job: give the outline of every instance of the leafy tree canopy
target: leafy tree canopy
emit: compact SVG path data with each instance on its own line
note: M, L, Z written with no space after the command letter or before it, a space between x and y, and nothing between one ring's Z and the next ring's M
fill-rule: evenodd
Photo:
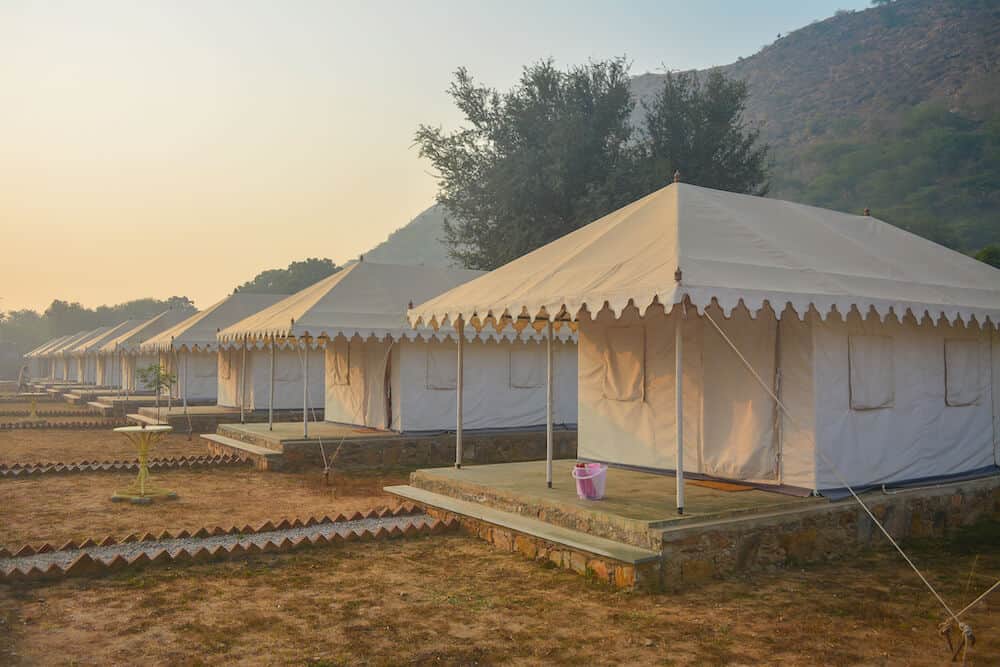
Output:
M996 268L1000 268L1000 244L992 244L983 248L975 254L975 258Z
M659 95L645 109L645 124L637 129L629 122L636 104L629 86L629 64L621 58L560 70L548 59L526 67L516 87L504 93L477 84L465 68L459 69L449 92L467 123L454 133L422 124L415 135L421 156L429 158L439 175L438 200L446 209L445 238L453 258L468 268L493 269L667 184L678 168L686 181L710 187L760 194L767 190L768 148L760 144L758 131L741 120L748 93L744 83L731 81L715 70L702 80L688 75L669 75Z
M27 352L49 339L64 335L105 326L113 326L129 319L147 319L168 309L195 312L194 303L186 296L175 296L163 300L147 298L109 306L103 305L91 310L76 302L55 299L43 313L28 309L0 312L0 340L12 341L20 353Z
M235 289L234 293L242 292L253 293L282 294L293 294L341 270L332 260L328 259L309 258L301 261L294 261L285 269L272 269L261 272L252 280L244 283Z

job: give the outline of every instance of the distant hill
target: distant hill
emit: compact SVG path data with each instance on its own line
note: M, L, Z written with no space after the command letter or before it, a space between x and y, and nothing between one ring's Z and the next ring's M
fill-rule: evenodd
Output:
M996 0L899 0L858 12L844 11L783 36L754 54L721 68L727 76L749 81L748 120L762 123L764 136L774 150L771 196L856 213L867 207L877 217L968 253L1000 240L1000 3ZM436 205L428 209L368 254L383 261L448 264L447 252L441 242L443 213ZM645 74L633 78L633 89L639 101L635 121L641 120L641 101L650 98L662 83L663 74Z
M434 205L421 213L406 225L395 231L383 242L365 254L367 260L384 263L436 266L451 266L452 262L448 256L446 246L441 240L444 235L443 225L444 219L444 210L438 205Z

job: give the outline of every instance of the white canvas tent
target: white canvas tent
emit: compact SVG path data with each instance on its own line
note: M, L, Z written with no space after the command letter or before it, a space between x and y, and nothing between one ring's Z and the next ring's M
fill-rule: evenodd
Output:
M236 293L193 315L143 342L140 346L141 352L158 355L160 365L178 378L171 390L171 397L178 399L186 406L188 400L218 399L218 352L217 335L219 330L239 321L284 298L287 295Z
M54 377L54 372L55 368L51 356L48 355L48 351L54 348L69 338L69 335L54 338L49 340L25 354L24 357L28 361L30 374L32 378L47 378Z
M76 359L77 374L76 380L83 384L99 384L98 366L100 358L98 351L109 341L120 335L130 327L130 321L126 321L113 326L100 328L100 333L75 345L65 353L72 356Z
M45 354L51 359L54 369L54 379L66 382L77 382L77 375L76 360L67 354L67 351L94 335L94 330L80 331L68 337L48 350Z
M1000 407L1000 271L880 221L777 200L732 194L677 182L459 288L411 309L414 324L448 325L464 319L482 327L513 317L571 323L579 330L579 457L663 471L682 470L711 476L825 490L851 485L892 483L993 469L997 462Z
M325 361L310 366L326 367L324 381L317 392L324 406L325 420L400 431L449 430L454 427L456 404L456 342L454 337L427 330L418 333L406 324L407 304L433 296L482 274L478 271L359 262L227 329L220 333L220 339L236 343L247 339L253 345L289 342L324 346ZM512 329L502 335L467 332L466 366L477 381L477 395L483 398L468 405L468 428L504 428L542 424L545 413L544 388L539 381L539 335L520 336ZM575 423L575 345L560 346L559 369L571 380L558 396L559 421Z
M116 388L121 386L120 355L107 351L108 343L112 342L145 322L147 320L131 319L123 322L116 327L114 332L107 336L93 351L95 362L95 382L100 386Z
M127 329L120 335L110 340L100 348L99 354L105 358L104 365L113 365L117 359L118 372L117 377L119 386L126 391L139 391L151 389L142 384L136 370L158 363L158 354L140 351L141 343L191 315L191 311L186 311L170 309Z

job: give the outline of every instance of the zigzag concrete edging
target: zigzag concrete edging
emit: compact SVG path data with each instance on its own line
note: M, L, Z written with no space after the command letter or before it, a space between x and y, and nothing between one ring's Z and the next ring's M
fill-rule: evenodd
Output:
M138 459L131 460L97 461L85 461L70 463L55 462L33 463L8 465L0 463L0 478L22 478L47 474L60 474L94 472L124 472L138 470ZM149 459L147 464L150 470L168 470L173 469L249 465L249 461L236 456L218 456L200 455Z
M0 583L30 582L76 576L97 576L125 569L157 564L175 564L239 558L264 553L284 553L313 546L338 546L357 541L371 541L442 533L459 527L456 521L443 522L432 518L413 506L405 506L394 510L371 511L366 514L356 512L348 518L342 514L335 518L283 520L277 524L266 522L257 528L201 528L193 534L183 530L175 535L165 531L156 536L131 534L118 541L109 536L100 542L90 539L77 543L70 541L58 549L47 543L37 547L25 545L13 553L0 547Z
M97 421L48 422L44 421L14 422L0 423L0 431L5 430L17 430L28 429L33 430L56 429L79 429L83 430L92 429L100 429L111 428L130 425L127 420L119 419L102 419Z
M97 417L101 414L96 410L38 410L35 415L40 418L53 417ZM31 417L31 410L11 410L9 411L0 411L0 417Z

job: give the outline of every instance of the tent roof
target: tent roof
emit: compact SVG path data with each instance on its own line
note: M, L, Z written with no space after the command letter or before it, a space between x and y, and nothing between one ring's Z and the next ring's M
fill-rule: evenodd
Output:
M156 335L167 328L190 316L190 312L172 309L163 312L147 320L139 320L136 325L123 331L120 335L109 340L100 348L100 352L109 353L124 349L130 351L138 347L140 343Z
M61 354L67 351L90 336L95 333L95 330L87 330L78 332L67 337L63 340L54 345L45 352L46 356Z
M83 354L98 350L111 340L137 325L142 320L126 320L116 325L108 327L104 327L102 332L98 335L89 338L80 342L66 352L77 354Z
M220 342L231 342L242 338L261 339L272 337L334 337L339 334L350 337L356 334L362 337L394 335L411 330L406 321L406 311L409 302L415 303L432 297L482 274L482 272L463 269L358 262L277 303L223 330L219 335Z
M46 351L67 340L72 335L63 335L46 341L46 342L25 354L24 357L33 357L40 356L46 352Z
M195 349L210 350L216 347L219 330L238 322L287 297L287 295L271 294L236 293L148 339L140 345L143 350Z
M873 308L883 318L890 314L958 320L1000 321L1000 270L871 217L846 214L785 201L724 192L676 182L481 277L417 306L408 313L414 325L450 323L460 316L474 324L507 316L575 318L583 309L595 315L606 303L617 317L630 301L642 311L656 300L669 309L687 297L699 309L716 300L727 316L741 301L754 314L767 302L779 314L788 303L802 317L813 307L825 318L834 308L845 316L854 305L863 314Z
M99 340L104 337L107 332L113 328L109 326L104 326L93 330L86 335L61 351L67 354L77 354L86 352L91 344L95 341Z

